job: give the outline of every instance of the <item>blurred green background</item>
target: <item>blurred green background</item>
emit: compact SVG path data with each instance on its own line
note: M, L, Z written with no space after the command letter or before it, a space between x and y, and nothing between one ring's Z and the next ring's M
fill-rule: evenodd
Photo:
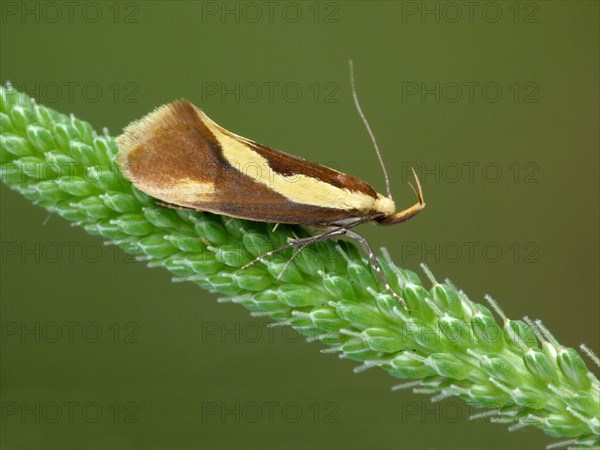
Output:
M347 59L354 59L359 96L384 154L398 207L410 206L414 198L406 183L411 164L420 172L428 206L422 216L394 228L361 227L375 247L387 246L397 264L418 271L419 261L426 261L439 279L448 278L478 301L488 292L499 301L509 318L541 318L562 344L576 347L583 341L599 352L598 193L598 2L590 2L430 2L74 2L3 2L1 8L1 77L46 105L89 121L99 131L105 126L115 136L132 120L177 97L188 97L224 127L260 142L357 175L384 193L384 182L367 134L352 106ZM47 212L1 186L2 266L1 447L8 448L479 448L534 449L553 441L540 431L530 428L509 434L507 426L467 420L474 411L455 399L436 404L409 391L389 392L399 381L376 369L353 375L354 363L319 353L320 344L307 344L288 329L270 329L239 306L216 303L216 297L191 284L172 284L168 272L148 268Z

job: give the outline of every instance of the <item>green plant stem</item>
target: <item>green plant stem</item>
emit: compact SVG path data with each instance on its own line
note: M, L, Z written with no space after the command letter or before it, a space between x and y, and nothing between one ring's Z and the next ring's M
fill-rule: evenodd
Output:
M565 443L588 448L600 443L599 383L575 349L562 347L540 323L507 319L492 299L488 300L502 320L499 325L489 308L472 301L448 281L440 283L423 267L432 286L426 288L415 273L399 268L386 258L380 262L393 288L406 300L409 310L404 310L386 291L354 246L344 242L324 242L301 252L278 278L292 254L288 251L242 271L242 266L271 248L281 246L293 233L307 233L302 228L282 226L273 232L273 225L233 219L202 212L178 211L162 207L123 178L113 160L118 148L112 137L97 135L88 123L35 104L31 99L8 86L0 87L1 146L0 155L2 181L33 202L85 228L91 234L101 236L152 267L159 266L171 271L179 280L189 281L297 330L301 334L327 344L326 352L340 352L344 357L362 362L363 367L379 366L392 376L417 381L408 384L418 392L434 394L433 401L453 395L476 407L494 410L484 415L517 428L532 425L553 436L571 439Z

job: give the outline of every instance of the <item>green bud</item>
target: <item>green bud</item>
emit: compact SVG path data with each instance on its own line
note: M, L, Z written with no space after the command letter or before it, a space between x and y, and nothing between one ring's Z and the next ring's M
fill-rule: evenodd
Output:
M135 187L136 186L130 185L131 193L133 196L137 201L137 202L141 203L145 205L152 205L156 204L156 200L151 197Z
M187 252L204 252L205 248L200 239L196 236L191 236L187 234L181 233L173 233L164 236L164 239L171 243L175 247L182 251Z
M68 194L59 189L57 185L54 181L43 181L36 184L34 187L38 195L41 202L57 203L68 198Z
M11 122L16 130L23 134L26 133L27 126L36 122L35 114L30 105L16 105L11 109L9 111L9 115Z
M95 132L93 128L89 123L82 120L77 119L73 117L70 117L70 123L75 129L77 133L78 139L76 139L86 143L91 143L95 136Z
M184 256L181 260L181 264L191 270L196 274L201 275L213 275L220 271L225 266L221 261L217 260L214 254L208 251L204 251L198 254L192 253Z
M138 244L141 251L155 259L161 259L169 256L176 252L176 248L172 246L169 242L164 239L162 233L155 233L141 238Z
M469 404L480 407L499 407L509 403L510 402L510 398L508 394L494 386L484 385L474 385L469 390L468 394L471 399L465 398L465 399Z
M182 255L177 253L163 260L162 263L170 272L179 277L191 278L190 281L196 282L199 277L195 277L190 274L189 268L184 265L182 261ZM212 283L210 283L210 289L214 289ZM204 279L204 275L200 278Z
M117 154L118 148L116 143L113 139L103 136L93 138L93 144L95 159L99 164L104 165L108 165L111 157Z
M102 188L104 190L109 191L117 189L120 189L119 181L118 176L114 171L107 169L102 169L100 165L94 165L86 167L85 172L85 178L90 181Z
M347 301L340 301L337 307L337 312L339 316L351 324L354 328L362 329L377 326L385 326L385 322L382 321L380 316L377 312L373 310L371 306L366 304L360 304Z
M99 189L80 177L64 176L56 180L56 182L60 189L69 194L78 197L84 197L97 194L101 194Z
M238 243L239 244L229 244L214 248L214 252L217 259L222 262L231 267L240 268L253 260L244 247L244 246ZM209 247L209 250L213 250L213 247Z
M379 352L373 350L367 346L365 342L361 341L354 341L343 344L342 349L343 354L348 358L352 360L359 361L364 361L376 359L379 355Z
M331 323L342 324L343 320L331 309L327 308L316 308L309 312L309 315L314 324L317 325L320 323Z
M264 255L270 251L274 250L275 248L269 240L262 234L251 232L247 232L242 236L242 241L247 251L254 257L256 257ZM266 260L273 260L273 256L269 258L266 258Z
M473 332L479 342L489 349L496 350L500 350L504 345L503 331L494 319L493 317L480 313L476 313L471 320Z
M537 348L538 344L535 334L526 322L519 320L507 320L504 326L504 337L507 342L517 346L525 345L526 347Z
M271 262L267 261L262 263L266 266L268 272L272 277L277 279L283 283L287 283L302 284L305 280L304 276L295 264L288 264L288 260L281 262Z
M127 235L120 227L111 220L103 220L83 225L85 230L89 233L95 235L100 235L114 241L119 241L125 239ZM74 220L69 218L65 216L69 220Z
M25 93L21 93L17 90L8 82L3 85L0 85L0 109L7 111L20 103L26 102L28 106L31 106L31 100Z
M523 358L525 365L529 371L531 373L540 381L545 384L554 383L558 380L558 376L555 365L551 359L543 352L537 349L530 348L525 354Z
M303 317L302 318L298 317L294 317L291 321L290 327L302 336L309 338L318 338L319 334L315 329L313 323L309 318Z
M213 287L208 279L203 277L204 276L197 275L190 278L189 277L189 281L200 287L202 289L210 292L214 292L214 291Z
M294 262L300 271L311 276L318 276L318 274L326 270L326 266L328 262L328 253L325 251L319 251L319 245L313 245L305 248L296 256Z
M435 371L428 365L425 362L411 356L410 352L406 351L397 355L392 359L390 368L385 369L392 375L399 378L423 378L431 375L435 375Z
M35 151L31 144L26 140L22 137L8 134L2 134L0 137L0 147L7 152L17 157L21 157L34 155Z
M575 437L580 436L589 432L587 426L574 417L569 415L564 415L556 413L547 415L541 425L541 428L551 435L565 437Z
M43 153L47 151L52 150L57 148L57 144L54 140L52 133L48 130L39 126L35 125L30 125L27 127L26 136L27 140L29 141L38 152Z
M47 152L43 155L48 165L56 166L58 173L66 175L81 175L82 173L81 166L78 162L74 160L69 156L57 150L52 150Z
M74 206L80 209L89 217L95 219L106 219L111 217L115 214L113 211L105 206L103 201L97 196L92 196L83 199L79 202L75 202L73 206Z
M385 353L395 353L404 349L406 346L402 335L398 333L394 333L387 329L383 328L368 328L362 331L361 335L368 346L373 350Z
M371 287L370 288L377 291L379 287L376 282L371 272L368 268L361 264L355 263L357 262L349 261L347 269L351 282L355 289L360 290L363 294L367 294L368 292L367 288Z
M66 202L62 202L52 206L50 210L51 212L55 212L65 219L69 221L75 222L79 222L83 221L88 218L81 210L72 206ZM22 193L23 195L27 197L27 193Z
M305 285L286 284L280 286L278 290L280 297L280 301L289 306L294 307L311 306L319 303L320 299L321 298L315 297L315 291L309 287Z
M444 316L439 320L438 325L441 335L444 339L447 345L453 348L467 348L475 342L470 328L464 321L451 316L445 313Z
M79 134L76 128L71 125L72 124L62 122L54 125L52 130L53 132L54 139L57 145L57 147L63 151L69 150L70 143L75 141L79 139Z
M588 389L591 385L591 381L589 377L587 368L584 362L578 353L573 348L564 348L559 351L557 359L558 365L562 373L573 385L582 390Z
M195 230L198 235L207 240L211 243L217 245L222 245L228 242L229 238L225 229L222 224L219 223L214 220L207 219L207 218L202 217L198 219L195 225Z
M39 105L35 105L34 110L36 121L38 124L46 128L51 128L52 124L58 119L57 113L43 106Z
M142 208L143 215L149 222L159 228L176 229L180 227L180 221L174 210L162 207L152 206L147 206Z
M421 318L428 322L433 319L433 313L429 307L425 304L425 298L429 296L429 294L427 290L421 286L413 283L408 283L402 290L402 296L406 303L409 311L420 312L426 312L425 317Z
M234 296L239 294L243 291L238 285L232 282L232 278L231 274L221 272L221 273L213 275L207 278L213 290L227 296Z
M236 239L238 240L242 239L244 231L243 232L244 227L244 223L241 219L233 218L226 218L224 226L228 233Z
M111 209L120 213L129 213L134 212L138 210L138 205L134 197L128 194L121 193L117 192L107 192L99 196L103 201L105 205Z
M465 380L471 373L473 368L466 363L457 359L455 355L444 353L432 353L427 359L427 364L436 372L440 375L449 378L457 380Z
M405 284L413 284L418 286L423 287L422 281L421 280L419 276L413 271L406 269L400 269L400 272L402 277Z
M57 174L53 167L49 166L45 166L45 160L37 156L27 156L15 160L14 163L19 169L22 173L36 181L40 181L44 179L43 174L47 168L51 176Z
M521 377L517 369L505 359L501 357L490 357L484 356L484 359L480 361L481 368L489 375L510 386L520 386L521 381Z
M279 298L278 290L268 289L261 292L254 293L252 296L252 301L255 305L255 308L248 308L252 310L271 312L277 312L283 309L288 309L287 305L283 305Z
M494 315L490 309L486 306L481 304L476 303L472 303L471 305L475 312L475 314L478 314L494 319Z
M375 300L378 311L382 314L387 318L395 321L399 319L399 313L403 313L405 311L403 306L399 304L398 300L386 291L383 293L381 293L375 296Z
M258 267L254 266L243 270L236 271L233 275L234 282L242 289L252 291L261 291L270 287L273 283L272 278L267 276L264 270L263 270Z
M442 347L442 343L444 340L439 331L434 327L416 318L412 318L405 321L402 325L402 330L407 339L415 342L419 345L431 351L439 351Z
M543 409L550 399L547 396L534 389L524 386L522 386L515 389L511 392L511 397L518 405L523 406L529 408L538 409Z
M320 334L324 334L333 337L337 336L340 329L348 324L343 320L333 311L327 308L320 308L318 309L314 309L308 314L314 326Z
M120 250L128 255L136 257L141 255L140 250L139 242L139 238L135 236L127 236L127 237L119 241L118 246ZM132 262L136 260L133 258L129 258L124 261Z
M446 309L450 312L454 313L462 317L463 315L463 311L462 304L459 297L457 292L452 288L445 284L437 284L432 288L433 299L443 308L441 309Z
M421 302L420 307L419 314L422 320L432 325L437 321L437 316L436 312L432 308L431 298L427 297Z
M329 330L320 330L319 333L319 341L324 344L330 346L338 346L342 344L345 340L340 335L337 331Z
M85 143L78 141L71 141L69 144L69 153L74 159L80 163L85 166L96 164L98 163L94 149L89 145Z
M4 135L11 133L9 134L14 134L16 131L8 115L3 112L0 112L0 132Z
M598 404L598 396L597 391L586 392L576 392L571 395L562 397L561 400L568 404L570 406L584 415L595 418L600 416L600 412ZM596 422L596 426L600 426L600 417Z
M547 341L542 341L541 348L542 346L542 350L552 361L556 361L558 356L558 351L561 349L557 349L555 345Z
M335 299L351 301L356 299L356 295L354 289L352 285L348 279L344 277L335 275L329 275L325 274L323 277L323 285L329 294Z
M140 236L144 236L151 233L153 229L152 225L140 214L124 214L111 220L111 222L118 226L121 230L130 235Z

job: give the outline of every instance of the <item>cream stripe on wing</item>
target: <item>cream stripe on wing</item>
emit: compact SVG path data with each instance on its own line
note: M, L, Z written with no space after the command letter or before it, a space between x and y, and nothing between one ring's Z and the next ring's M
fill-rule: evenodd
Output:
M221 145L223 155L232 166L254 180L283 195L291 201L297 203L329 208L365 210L373 208L376 199L366 194L337 187L310 176L298 174L291 176L286 176L272 170L268 164L268 160L253 150L243 142L245 139L223 129L206 116L202 111L198 110L199 115L204 123L210 130Z
M215 187L213 183L202 183L195 180L187 179L183 179L171 184L164 182L156 184L142 180L136 186L146 193L161 200L178 205L192 207L196 207L202 203L209 203L214 201Z

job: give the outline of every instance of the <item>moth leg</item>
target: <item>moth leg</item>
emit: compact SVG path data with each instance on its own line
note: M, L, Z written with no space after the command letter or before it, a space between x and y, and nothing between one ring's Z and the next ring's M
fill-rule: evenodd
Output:
M285 272L290 264L296 259L305 248L315 242L314 240L310 240L312 241L306 243L298 248L297 249L290 258L285 264L284 266L277 277L278 281L282 277Z
M344 228L337 228L333 230L316 236L311 236L304 238L295 239L285 245L259 256L241 268L244 269L250 267L258 262L291 248L301 247L300 249L310 244L330 239L337 236L343 235L347 230Z
M387 280L376 258L375 253L366 238L359 234L353 231L349 230L345 230L345 234L348 238L353 239L361 243L367 252L370 261L372 266L375 270L383 283L387 291L406 309L408 309L406 304L404 300L392 289Z
M273 232L275 232L279 226L280 224L281 223L276 223L273 228L272 231Z
M298 248L298 250L285 265L281 273L277 278L279 279L288 266L292 261L306 246L319 242L328 240L340 236L346 236L351 239L358 241L366 249L371 265L375 270L384 285L386 290L406 309L408 309L406 304L402 297L397 294L390 286L376 258L375 253L366 238L359 234L346 228L337 228L320 235L296 239L283 246L268 252L256 258L242 267L244 269L249 267L262 260L291 248Z
M353 223L341 228L328 226L321 228L329 231L317 236L313 236L312 238L305 238L309 241L298 247L296 251L286 263L280 273L277 277L278 281L282 277L286 269L305 248L315 242L318 242L313 238L317 237L326 236L326 239L319 239L319 241L324 241L336 237L338 234L333 234L333 232L339 231L339 236L342 235L349 231L348 229L350 226L354 226L358 223ZM298 236L292 231L292 233L297 240L299 240Z

